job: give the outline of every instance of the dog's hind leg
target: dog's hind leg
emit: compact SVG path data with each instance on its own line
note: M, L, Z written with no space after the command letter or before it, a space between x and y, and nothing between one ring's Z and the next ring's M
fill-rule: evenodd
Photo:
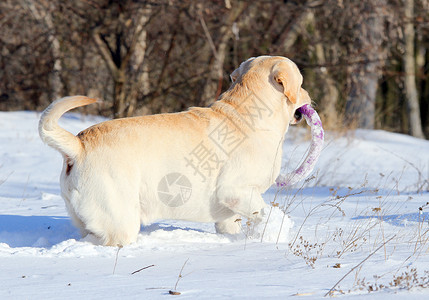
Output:
M133 189L128 186L122 185L118 186L110 182L110 184L102 184L103 188L93 189L89 188L78 194L72 203L78 213L79 218L82 223L86 231L98 239L100 244L110 246L127 245L136 241L140 228L140 208L138 194ZM91 182L90 186L94 186L95 182Z
M87 228L90 229L90 232L100 239L103 245L112 246L124 246L136 241L140 230L140 214L139 209L135 208L130 205L116 206L112 207L105 207L105 211L98 214L91 224L88 224ZM124 195L125 198L128 195ZM119 197L118 201L121 201Z
M85 225L82 221L77 215L73 208L70 204L69 200L63 195L63 197L65 200L66 207L68 214L70 217L73 225L79 229L80 233L83 238L88 235L89 232L86 230Z
M96 223L98 224L88 224L87 228L100 242L100 244L108 246L124 246L134 242L137 240L137 237L140 230L140 221L138 217L132 215L112 216L107 216L100 218Z

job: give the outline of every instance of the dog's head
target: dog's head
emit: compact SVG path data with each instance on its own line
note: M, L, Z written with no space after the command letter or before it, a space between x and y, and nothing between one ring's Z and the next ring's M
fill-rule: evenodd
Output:
M297 66L290 59L283 57L259 56L261 57L251 58L242 63L239 68L234 71L230 76L233 83L231 89L238 85L252 92L264 101L269 101L271 105L275 105L275 111L288 114L288 123L295 124L302 119L302 115L297 109L305 104L311 104L311 99L307 91L302 88L303 78Z

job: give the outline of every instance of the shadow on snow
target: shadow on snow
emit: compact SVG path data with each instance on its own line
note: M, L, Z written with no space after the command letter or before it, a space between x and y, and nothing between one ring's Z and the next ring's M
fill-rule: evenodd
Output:
M408 225L415 225L415 223L420 222L428 222L429 220L429 212L425 212L421 213L415 213L401 214L389 215L379 216L375 215L371 216L359 216L351 219L353 219L353 220L376 219L381 219L381 220L390 224L396 226L404 227Z
M69 217L51 216L31 216L9 215L0 215L0 242L8 245L13 248L18 247L39 247L48 248L66 240L73 239L80 240L81 237L78 229L74 227ZM177 230L192 231L204 233L205 231L200 229L177 225L175 225L160 222L141 227L141 232L147 234L160 230L168 232Z

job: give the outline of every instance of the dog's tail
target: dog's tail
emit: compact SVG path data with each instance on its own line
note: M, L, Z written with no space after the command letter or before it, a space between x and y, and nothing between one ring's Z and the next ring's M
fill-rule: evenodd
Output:
M58 123L59 118L66 112L74 108L87 105L95 102L98 100L82 96L72 96L70 97L65 97L55 101L49 105L42 115L39 122L39 134L43 142L57 150L62 154L72 159L77 158L83 149L83 146L81 140L69 132L59 126Z

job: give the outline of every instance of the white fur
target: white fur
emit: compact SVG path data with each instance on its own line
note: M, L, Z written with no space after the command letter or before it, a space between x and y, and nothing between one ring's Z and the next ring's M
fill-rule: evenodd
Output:
M56 125L58 118L71 107L82 106L96 101L82 96L64 98L56 101L48 107L41 119L39 129L42 139L64 155L64 164L61 176L61 191L71 218L84 236L96 237L101 244L114 246L130 244L136 240L141 224L148 224L158 219L176 219L200 222L214 222L218 232L235 234L241 230L236 220L241 216L259 221L261 211L267 206L261 196L274 182L280 171L283 139L290 123L295 123L293 115L297 108L311 101L308 95L301 87L302 77L294 63L285 58L264 56L245 61L234 73L234 84L209 108L192 108L185 112L108 121L91 127L75 137ZM173 206L165 204L159 193L159 185L165 176L174 173L182 175L191 183L191 194L187 194L185 204ZM199 174L189 161L196 161L196 155L199 145L210 151L208 166L217 158L217 167L210 170L201 167ZM222 126L234 134L222 141ZM234 148L234 141L241 141L238 146Z

